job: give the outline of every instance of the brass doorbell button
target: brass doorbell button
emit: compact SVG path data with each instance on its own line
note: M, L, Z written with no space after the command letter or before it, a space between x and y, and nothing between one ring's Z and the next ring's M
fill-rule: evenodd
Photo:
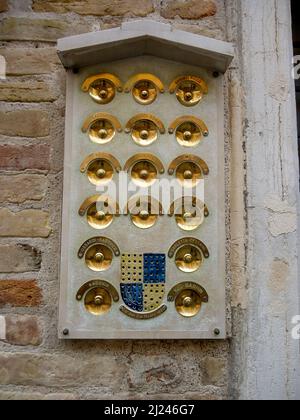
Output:
M131 216L133 224L139 228L142 229L146 229L150 228L154 226L156 222L158 217L156 215L152 215L151 213L142 210L139 214Z
M148 105L152 103L156 100L157 96L157 89L155 85L152 81L148 80L141 80L134 85L132 92L134 99L140 104L144 105Z
M133 224L137 227L141 229L148 229L154 226L157 221L159 216L163 215L163 211L162 206L158 201L151 197L132 197L129 201L127 205L127 210L126 212L130 214Z
M176 265L179 269L180 270L187 273L191 273L197 271L201 266L203 262L203 257L201 251L197 248L193 246L189 245L185 245L177 251L175 258Z
M105 271L109 269L112 263L114 254L116 257L120 256L120 251L117 245L113 241L108 238L104 237L95 237L86 241L80 248L78 252L78 259L84 259L86 266L93 271L98 272Z
M89 180L93 185L104 185L110 182L113 177L115 172L120 172L121 168L120 164L116 158L109 154L103 153L95 153L88 156L82 163L80 169L82 173L86 172Z
M123 91L122 84L120 80L116 76L106 73L93 76L86 79L82 85L82 91L88 92L91 98L96 102L103 105L110 103L114 98L116 94L116 91L121 92Z
M183 197L173 202L170 208L169 213L170 218L175 215L176 222L179 228L185 231L191 231L195 230L200 227L203 223L205 218L209 216L209 211L206 205L201 202L200 200L195 197Z
M158 137L157 128L153 122L148 120L141 120L143 121L138 121L134 126L132 130L132 137L135 142L136 143L142 146L146 146L150 145L157 140Z
M160 79L153 75L148 73L142 73L134 76L126 83L124 89L125 93L132 91L132 95L136 102L142 105L148 105L154 102L158 96L158 92L163 93L165 92L163 84Z
M202 180L201 172L200 168L195 163L191 162L184 162L178 166L176 173L176 177L181 184L187 185L187 181L189 181L190 182L192 186L194 186L198 183L201 178Z
M97 306L99 306L103 304L104 302L104 290L99 289L99 294L96 295L94 299L94 304Z
M96 229L104 229L110 226L113 221L113 215L110 213L108 213L104 210L99 210L97 207L97 203L94 203L87 211L87 219L90 226Z
M207 137L209 134L208 128L203 121L195 117L191 116L185 116L176 119L169 127L169 133L172 134L175 132L178 143L183 146L188 147L194 147L199 144L203 137Z
M193 317L197 315L201 308L202 302L199 295L195 292L191 290L183 290L177 297L175 303L176 309L179 314L185 317Z
M156 168L151 162L147 161L140 161L142 162L137 162L133 167L131 173L132 178L135 183L140 186L149 186L153 185L157 178L158 173Z
M155 156L151 154L143 153L135 155L129 159L126 163L124 167L124 171L128 172L131 168L131 175L132 179L136 185L143 187L148 187L154 184L158 178L158 174L162 174L165 172L163 165L159 159Z
M86 294L85 298L84 303L86 310L92 314L97 316L102 315L110 311L112 305L112 301L111 296L105 289L97 288L91 290Z
M202 265L205 259L209 259L209 252L207 247L204 243L199 240L195 238L184 238L175 242L172 246L169 251L169 258L173 258L175 254L175 263L178 269L183 272L188 273L192 273L198 270Z
M208 92L208 87L205 81L198 77L192 76L183 76L178 78L173 81L169 88L169 92L172 94L176 92L176 96L178 100L181 104L185 106L190 107L197 105L203 98Z
M209 169L205 161L197 156L193 155L182 155L177 158L170 164L168 172L169 172L169 175L173 175L176 171L176 177L179 182L183 185L189 187L187 186L193 187L197 185L200 180L204 175L208 175Z
M76 296L77 301L84 300L84 306L87 311L93 315L97 315L98 316L103 315L110 311L113 302L119 302L119 295L116 289L109 283L103 280L92 280L81 287L77 293Z
M125 130L127 133L131 133L132 138L138 145L143 146L148 146L155 142L158 137L158 133L163 134L165 133L165 128L161 120L150 114L139 114L134 117L128 121Z
M87 172L88 177L91 183L95 185L106 184L106 183L110 182L113 177L114 173L114 170L111 164L107 161L100 160L96 160L89 165Z
M102 236L97 236L92 238L91 238L84 242L80 248L78 252L78 258L82 259L85 255L86 251L93 245L102 245L111 249L116 257L120 257L120 250L117 244L112 240L106 237Z
M97 113L88 117L85 121L82 127L82 133L88 133L90 139L93 143L100 144L105 144L110 142L115 136L117 132L122 132L122 127L119 121L116 117L106 113Z
M99 230L104 229L110 226L113 221L114 217L118 217L120 214L119 207L118 203L115 203L110 197L103 195L95 195L86 199L81 206L79 210L79 215L83 217L86 213L88 224L92 227Z
M168 295L168 302L175 302L175 307L177 312L184 317L190 318L196 316L200 311L203 303L207 303L209 299L207 293L204 288L196 283L192 282L185 282L179 284L172 288Z
M100 244L96 244L96 245L91 246L87 251L85 255L85 262L88 268L90 268L92 271L99 272L105 271L109 269L112 263L113 257L113 253L109 247Z

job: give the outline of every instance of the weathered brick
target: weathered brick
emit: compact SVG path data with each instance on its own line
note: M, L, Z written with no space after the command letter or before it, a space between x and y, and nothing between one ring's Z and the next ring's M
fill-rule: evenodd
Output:
M21 392L1 392L0 390L0 401L54 401L75 400L77 399L76 395L67 393L61 393L45 394L37 393Z
M3 12L8 10L8 0L0 0L0 12Z
M31 145L27 146L15 145L9 145L5 144L2 146L0 146L0 153L1 169L4 170L16 170L14 171L30 169L42 170L46 170L46 171L50 169L50 147L47 145Z
M34 81L11 81L7 80L0 83L0 101L7 102L21 102L25 103L44 102L54 102L58 97L58 93L54 86L49 86L47 83Z
M129 0L72 0L34 0L33 5L33 10L40 12L53 12L58 13L75 12L82 15L86 15L107 16L105 15L118 16L129 15L142 17L146 16L154 11L153 0L141 0L137 1Z
M203 376L202 381L204 385L210 385L219 386L223 385L226 381L226 361L222 359L214 357L206 357L203 364Z
M35 307L40 305L42 301L41 289L37 286L37 282L34 280L28 280L24 281L18 280L0 280L0 307L3 307L7 305L15 307Z
M17 110L8 112L4 111L0 111L0 134L10 136L33 137L47 137L50 133L50 123L48 113L43 111L35 110Z
M5 336L4 341L9 344L13 345L22 346L39 346L42 341L42 332L38 320L37 316L21 315L7 315L4 318L5 332Z
M17 203L17 204L22 203L33 200L34 201L41 201L45 196L48 183L46 176L34 174L21 174L19 175L0 175L0 202Z
M0 237L47 237L51 234L51 229L48 224L49 222L49 213L41 210L32 210L34 209L25 210L15 213L6 208L0 208L0 218L1 222L0 229Z
M124 360L119 360L112 355L108 356L99 354L95 356L83 357L71 357L64 354L23 354L17 353L13 354L3 353L0 356L1 373L0 378L0 384L7 385L25 385L56 387L81 386L97 386L113 391L121 388L126 376L126 364Z
M0 273L18 273L31 272L40 270L41 266L41 252L35 248L29 245L23 244L17 244L13 245L0 245Z
M6 68L6 75L11 76L32 75L47 74L52 73L56 66L60 64L60 61L56 52L56 48L14 48L10 47L8 48L0 48L0 54L5 58L7 67Z
M161 13L162 16L167 19L173 19L179 17L183 19L187 19L196 20L208 17L213 16L217 13L217 7L215 1L211 0L172 0L167 3L166 6L162 8Z
M69 22L65 20L41 19L35 19L16 17L7 17L0 22L0 40L5 40L9 41L13 40L32 41L56 42L58 38L89 32L91 27L89 25L78 22Z

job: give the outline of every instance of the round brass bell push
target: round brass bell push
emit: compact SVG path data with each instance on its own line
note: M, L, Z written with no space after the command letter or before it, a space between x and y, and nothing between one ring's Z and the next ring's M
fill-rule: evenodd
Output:
M187 289L182 291L177 295L177 296L175 300L175 305L177 312L181 315L185 317L192 317L196 316L199 312L201 308L202 304L202 300L201 297L196 291Z
M100 230L105 229L109 227L113 221L113 216L105 206L105 204L97 202L93 204L92 204L87 211L87 220L90 226L96 229Z
M93 153L84 159L80 167L81 174L86 172L89 180L93 185L104 185L109 183L113 177L115 172L120 172L121 168L120 164L117 159L113 156L109 154L105 153Z
M125 132L130 133L132 138L137 145L144 146L148 146L155 142L158 138L158 134L165 134L165 129L164 125L160 119L155 116L151 114L137 114L127 122Z
M180 156L173 160L169 166L169 175L173 175L175 172L176 177L180 184L186 187L190 188L196 186L199 182L204 176L209 174L209 170L208 166L205 161L198 156L190 154Z
M193 231L200 227L203 223L204 219L204 216L203 211L197 208L196 210L194 209L188 210L185 208L183 208L181 214L177 214L175 217L176 222L179 228L185 231Z
M158 175L158 172L155 166L152 162L148 161L140 161L133 165L131 172L131 176L135 184L142 187L148 187L154 184L157 179Z
M101 120L97 120L90 126L89 131L89 136L91 141L97 144L105 144L111 141L114 137L116 133L115 127L113 125L108 119L99 119Z
M119 207L118 203L114 202L109 196L98 194L87 198L82 204L79 210L79 215L83 217L86 213L88 223L92 228L100 230L105 229L110 226L113 221L115 215L117 218L120 214Z
M87 175L91 183L95 185L107 184L108 183L112 180L114 174L114 170L112 165L107 161L101 160L94 160L89 166L87 171Z
M178 86L178 88L176 94L177 98L182 105L189 107L195 106L196 105L202 100L203 96L203 92L199 84L187 80L186 81L182 81Z
M128 210L131 216L131 220L135 226L141 229L148 229L152 227L156 224L159 215L162 214L162 207L160 203L150 197L137 197L130 200L128 204Z
M158 95L158 92L164 93L164 86L160 79L154 75L149 73L141 73L135 75L128 80L124 87L125 94L131 91L134 99L136 102L142 105L149 105L153 103L156 99Z
M141 187L148 187L154 184L158 178L158 174L163 174L165 171L164 167L161 161L154 155L147 153L140 153L133 156L128 160L124 166L124 171L128 172L130 171L133 182L137 185Z
M204 121L194 116L183 116L178 118L173 121L169 127L169 134L173 134L174 132L178 143L182 146L187 147L193 147L197 146L202 139L209 136L209 132L208 128L204 122Z
M195 197L182 197L184 198L175 201L171 206L169 215L172 216L175 214L175 219L177 224L179 228L185 231L191 231L195 230L200 227L203 223L205 218L209 216L209 212L207 206Z
M141 210L139 214L135 215L131 215L131 217L133 224L137 227L141 229L148 229L154 226L158 218L158 216L157 215L153 215L147 210Z
M137 144L141 146L148 146L155 142L157 140L158 136L158 130L156 125L150 120L140 120L135 123L132 128L132 138L135 142Z
M89 94L93 100L99 104L107 104L111 102L114 98L116 94L116 89L112 82L108 80L102 79L98 79L91 84L89 90Z
M192 76L184 76L180 77L173 81L169 89L171 94L176 92L176 96L179 102L183 105L187 107L191 107L196 105L203 99L204 95L208 93L208 88L207 84L203 80L198 77Z
M197 146L200 142L202 138L202 133L200 127L194 123L189 121L183 123L177 128L176 133L176 137L177 141L181 146L188 147L193 147Z
M195 163L190 161L186 161L184 162L183 162L177 167L176 172L176 177L181 184L184 185L196 186L201 179L203 178L201 168Z
M152 103L156 100L158 94L157 89L155 85L152 81L148 80L139 80L134 86L132 92L134 98L136 102L142 105L148 105Z
M107 73L103 73L87 78L82 85L82 90L88 93L93 100L99 104L105 105L111 102L115 97L117 91L122 93L122 84L120 80L115 75Z
M112 298L110 294L106 289L102 288L94 288L90 290L89 290L86 295L84 300L84 304L87 311L92 314L97 316L102 315L108 312L109 312L110 309L112 305Z
M87 251L85 255L85 262L88 267L93 271L97 272L101 272L105 271L109 269L112 263L113 257L113 253L109 248L105 246L100 244L96 244L96 245L91 246Z
M180 270L186 273L191 273L197 271L201 266L203 262L203 256L200 250L194 246L190 245L186 245L180 248L179 248L176 254L175 259L176 265L179 269Z
M82 127L82 132L87 133L91 141L96 144L103 145L111 141L115 136L117 132L122 132L122 126L117 118L110 114L109 113L99 113L93 114L86 118Z

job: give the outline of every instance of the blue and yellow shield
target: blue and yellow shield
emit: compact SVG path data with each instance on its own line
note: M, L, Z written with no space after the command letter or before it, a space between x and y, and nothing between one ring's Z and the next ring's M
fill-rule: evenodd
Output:
M120 288L122 298L127 307L136 312L151 312L161 306L165 293L166 269L166 254L122 254L121 270L122 276Z

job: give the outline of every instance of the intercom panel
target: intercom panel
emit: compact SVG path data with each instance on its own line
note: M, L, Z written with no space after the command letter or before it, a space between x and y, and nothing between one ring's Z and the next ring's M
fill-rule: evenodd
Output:
M225 274L224 169L223 76L203 67L193 66L152 56L141 56L68 71L65 152L60 315L59 336L68 339L214 339L225 338Z

